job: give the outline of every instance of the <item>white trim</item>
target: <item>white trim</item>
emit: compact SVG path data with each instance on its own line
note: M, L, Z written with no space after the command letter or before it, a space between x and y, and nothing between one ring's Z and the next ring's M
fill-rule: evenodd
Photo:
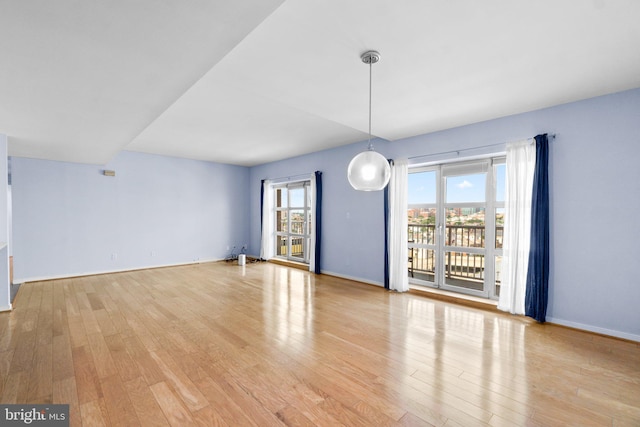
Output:
M442 177L455 177L476 174L486 173L491 165L490 158L472 161L464 161L442 164Z
M134 271L179 266L192 265L213 262L223 261L224 257L220 259L214 259L194 261L167 264L143 266L124 269L105 270L92 272L73 273L69 274L49 276L32 277L22 278L14 278L13 282L21 284L31 282L54 280L99 275Z
M313 226L309 227L309 217L315 215L315 174L311 173L308 178L294 181L287 181L281 184L269 182L269 207L271 216L265 224L264 219L268 217L264 211L267 207L265 195L263 202L263 230L269 230L270 238L265 242L263 237L261 248L265 247L267 252L260 257L267 260L274 258L307 264L309 271L315 271L315 217L312 222ZM302 234L294 233L291 226L292 218L291 212L300 210L304 211L304 223ZM292 206L290 190L300 190L304 192L304 202L302 206ZM278 232L278 225L276 220L278 212L285 212L287 220L286 230ZM286 255L278 255L276 245L278 241L278 236L286 238L287 248ZM292 255L293 240L302 238L302 258ZM278 190L286 191L286 206L276 206L276 195Z
M278 186L282 187L291 184L301 183L310 179L308 178L309 174L308 173L306 174L302 174L296 175L300 178L291 179L287 178L271 179L266 179L267 181L274 186ZM304 176L307 176L305 179ZM312 172L311 175L313 174Z
M613 337L620 338L633 341L640 342L640 335L623 332L599 327L593 326L551 317L546 316L546 323L554 324L573 328L581 330L600 334Z
M442 165L450 163L480 160L496 157L501 157L506 155L506 142L505 145L498 150L471 156L461 156L459 153L467 150L462 149L458 152L439 153L414 157L409 159L409 168L425 168ZM444 158L423 162L414 160L422 157L439 156L440 154ZM455 153L455 158L450 156Z
M310 185L310 177L302 178L298 180L288 181L277 182L269 181L270 185L274 188L300 188L305 186ZM311 177L315 174L310 174Z
M0 306L0 312L4 312L11 311L12 309L12 305L10 304L6 306Z

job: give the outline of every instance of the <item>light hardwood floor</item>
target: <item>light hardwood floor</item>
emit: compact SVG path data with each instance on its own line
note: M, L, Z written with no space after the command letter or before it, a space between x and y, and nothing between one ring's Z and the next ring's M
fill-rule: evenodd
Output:
M271 264L248 264L245 268L222 262L25 284L20 289L12 313L0 313L0 402L5 403L70 403L71 426L193 425L216 426L333 425L376 426L395 425L478 426L640 426L640 344L538 323L526 319L437 301L414 293L398 294L375 287Z

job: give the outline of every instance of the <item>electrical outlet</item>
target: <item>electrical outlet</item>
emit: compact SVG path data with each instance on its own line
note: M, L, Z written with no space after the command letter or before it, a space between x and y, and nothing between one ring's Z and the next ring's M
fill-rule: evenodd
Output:
M116 261L118 258L118 254L116 253L112 253L111 255L111 259L112 261Z
M153 251L150 252L150 256L153 257L157 256L156 255L156 251L151 250Z

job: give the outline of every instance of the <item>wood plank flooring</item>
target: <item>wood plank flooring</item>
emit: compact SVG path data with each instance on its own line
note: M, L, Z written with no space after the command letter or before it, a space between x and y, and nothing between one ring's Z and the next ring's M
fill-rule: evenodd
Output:
M640 344L533 322L529 319L450 304L412 293L399 294L333 277L321 276L273 264L250 264L245 267L222 262L25 284L19 290L12 313L0 313L0 403L69 403L72 426L336 426L640 426Z

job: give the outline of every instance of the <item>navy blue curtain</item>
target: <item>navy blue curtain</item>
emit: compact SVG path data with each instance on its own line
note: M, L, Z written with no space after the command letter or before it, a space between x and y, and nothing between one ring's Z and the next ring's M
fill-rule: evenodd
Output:
M315 180L316 186L315 190L316 194L315 217L315 265L314 274L321 274L321 258L322 214L321 216L322 208L322 172L318 171L315 171Z
M263 225L263 214L264 194L264 187L265 179L261 180L260 197L260 225L261 235L262 237Z
M548 298L549 256L549 214L548 151L548 139L547 134L535 136L536 148L536 163L534 177L532 199L531 240L526 286L525 307L525 314L540 322L545 322Z
M264 187L265 179L261 180L260 195L260 220L261 230L262 232L263 222L263 214L264 194Z
M389 244L388 238L389 234L390 219L389 204L389 186L387 185L384 189L384 289L390 289L390 285ZM388 159L390 165L393 165L393 159Z

